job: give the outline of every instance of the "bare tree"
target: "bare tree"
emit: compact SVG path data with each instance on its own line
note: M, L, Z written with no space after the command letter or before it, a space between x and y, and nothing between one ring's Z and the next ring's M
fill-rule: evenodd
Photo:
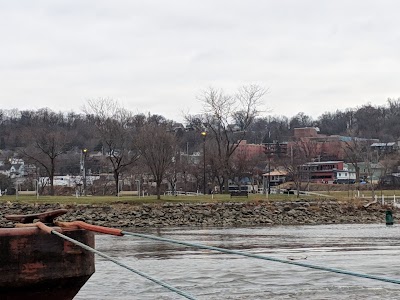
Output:
M380 180L379 181L379 185L382 187L385 183L385 177L396 171L396 167L398 166L399 162L399 158L400 158L398 153L391 153L386 155L380 160L380 164L381 164L383 168ZM390 183L393 184L393 182Z
M188 154L184 155L180 154L179 160L177 164L178 177L179 181L183 183L181 187L186 194L189 191L193 191L197 190L193 187L193 183L194 179L196 179L196 186L198 189L198 184L199 180L197 180L200 176L200 172L201 173L198 164L191 159Z
M243 151L234 154L232 158L232 172L237 182L235 182L240 188L243 179L246 178L250 179L256 176L255 172L258 162L264 157L258 156L250 156L247 151ZM252 189L254 185L252 181Z
M364 162L368 159L366 153L370 152L369 146L371 143L371 141L366 139L356 137L357 129L349 128L347 132L349 138L344 143L342 149L345 155L347 161L354 167L356 175L356 187L358 191L360 187L360 163Z
M88 118L93 118L100 138L103 144L109 162L112 168L115 184L116 193L118 192L119 182L121 173L126 169L126 167L134 163L138 158L138 151L133 147L134 139L134 132L136 128L132 126L133 119L131 113L125 109L114 99L101 98L87 101L88 106L84 108L84 110L88 116Z
M172 164L167 168L166 172L165 177L169 183L171 187L172 195L176 195L177 190L176 190L180 166L180 162L178 159L178 154L176 150L174 150L174 155L172 158Z
M258 85L250 85L241 87L235 95L229 95L220 90L212 88L205 90L199 98L200 101L203 105L203 114L199 117L195 118L191 115L186 117L187 122L198 130L207 130L207 139L215 141L217 157L221 164L224 179L225 191L228 191L228 181L230 174L230 167L231 157L241 141L245 139L248 129L253 123L260 112L261 99L267 91Z
M356 186L358 191L360 187L360 165L364 164L365 168L367 177L370 178L369 185L371 190L372 200L375 196L375 189L373 181L372 183L373 165L374 156L370 145L371 145L374 140L370 139L366 139L354 137L353 131L349 131L350 135L350 140L346 141L343 148L345 154L350 164L352 164L355 170L356 174ZM375 153L375 158L378 164L380 158L379 153Z
M302 169L304 164L309 161L306 155L306 153L302 147L299 143L293 143L290 147L288 155L283 155L278 159L282 165L287 173L287 175L293 182L295 186L296 190L297 197L299 197L302 183L304 175L304 170Z
M300 140L296 142L296 146L298 154L304 161L303 163L306 163L314 161L319 161L320 158L322 153L322 149L321 145L316 142L312 140ZM302 174L302 179L303 181L305 176L307 179L307 184L306 188L310 189L309 188L311 179L311 169L312 168L308 167L307 172L307 174Z
M360 167L359 165L363 160L365 149L365 145L355 138L351 138L350 140L345 142L343 148L346 158L347 161L354 167L356 175L356 179L357 187L359 187L360 177Z
M154 123L150 123L143 126L140 131L137 141L137 145L140 150L140 154L153 176L156 183L156 187L157 199L160 199L162 182L166 175L167 170L171 167L174 162L173 158L175 157L176 149L176 139L175 135L167 130L167 126L162 124L158 125Z
M56 163L60 156L68 151L71 147L71 141L73 137L70 132L60 127L51 127L47 125L37 125L25 136L30 142L28 147L22 149L20 152L23 156L37 165L44 169L46 174L49 178L50 184L50 195L54 195L54 179L56 168Z
M207 154L206 157L206 173L208 177L214 186L218 185L220 191L222 193L225 181L224 174L224 167L220 158L218 154L219 154L218 149L218 145L215 140L209 140L206 144L205 150ZM204 160L204 154L201 159ZM201 177L204 177L203 171ZM204 183L204 178L202 178L202 179Z

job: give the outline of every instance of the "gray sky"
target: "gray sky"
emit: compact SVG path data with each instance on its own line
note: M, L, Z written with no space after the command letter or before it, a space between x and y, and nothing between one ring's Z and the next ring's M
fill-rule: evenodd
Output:
M400 98L400 32L398 24L400 1L269 0L221 1L216 0L146 1L57 0L13 1L0 0L0 108L36 109L46 107L56 111L72 111L79 112L88 98L109 97L118 99L124 107L134 112L158 114L181 122L183 113L201 113L200 103L196 99L202 89L209 87L221 88L228 93L245 84L256 83L268 88L269 92L265 97L265 109L271 109L270 114L292 116L301 111L316 118L324 112L360 106L369 102L375 105L384 105L388 97Z

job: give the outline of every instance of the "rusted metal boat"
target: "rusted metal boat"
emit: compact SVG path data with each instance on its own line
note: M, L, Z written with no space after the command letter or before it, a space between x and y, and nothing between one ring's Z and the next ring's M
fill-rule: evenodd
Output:
M81 288L95 271L94 254L54 235L45 232L34 226L33 221L38 220L49 226L54 226L53 219L67 212L67 210L58 210L39 214L6 216L7 219L25 224L14 228L0 228L0 300L19 300L26 299L35 300L43 299L72 300ZM54 229L71 238L94 248L94 236L93 232L81 229L51 227Z

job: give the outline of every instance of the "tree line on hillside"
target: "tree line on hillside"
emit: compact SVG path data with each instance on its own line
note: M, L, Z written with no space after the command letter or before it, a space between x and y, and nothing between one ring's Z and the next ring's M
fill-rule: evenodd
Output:
M202 114L185 116L185 125L158 115L134 114L113 99L96 99L87 101L83 113L69 112L55 112L45 108L37 110L0 110L0 150L10 156L19 156L31 164L35 165L37 175L50 177L50 194L54 194L53 178L57 174L81 174L79 160L85 155L86 167L94 173L112 173L114 180L114 191L118 191L121 179L130 176L136 180L147 173L151 175L156 185L156 193L160 197L162 181L167 180L173 188L178 180L188 183L195 181L198 187L205 187L206 181L211 179L222 189L228 190L228 181L254 172L257 167L261 169L260 162L265 163L265 156L250 161L243 158L234 160L234 153L240 141L259 144L274 141L288 141L293 134L293 129L300 127L319 127L322 133L328 134L361 136L367 138L377 138L383 141L396 141L399 137L400 100L388 99L386 106L375 106L368 104L358 108L326 113L315 119L300 112L293 117L263 115L260 109L266 90L256 85L242 86L233 94L228 94L220 90L212 88L206 89L199 98L202 104L203 110ZM200 158L205 160L206 169L202 171L198 161L195 165L189 158L189 154L204 151L208 155ZM9 163L9 157L4 157L5 164ZM89 155L97 152L103 154L99 156Z

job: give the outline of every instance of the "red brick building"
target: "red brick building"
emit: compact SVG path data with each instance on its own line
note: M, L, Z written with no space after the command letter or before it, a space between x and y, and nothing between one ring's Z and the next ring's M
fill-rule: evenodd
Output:
M352 141L351 137L336 135L330 135L320 134L318 128L314 127L307 127L303 128L294 128L294 135L293 140L291 143L294 148L298 144L302 145L306 147L312 148L316 159L321 160L346 160L346 154L344 150L346 148L346 144ZM376 140L360 139L358 140L370 141L371 143Z
M323 162L311 162L304 164L300 166L300 170L301 176L303 181L307 181L321 183L333 183L336 178L336 171L344 169L344 161L325 161Z
M260 144L248 144L246 140L242 140L235 151L234 156L237 158L249 160L259 157L263 155L265 156L264 151L264 145Z

